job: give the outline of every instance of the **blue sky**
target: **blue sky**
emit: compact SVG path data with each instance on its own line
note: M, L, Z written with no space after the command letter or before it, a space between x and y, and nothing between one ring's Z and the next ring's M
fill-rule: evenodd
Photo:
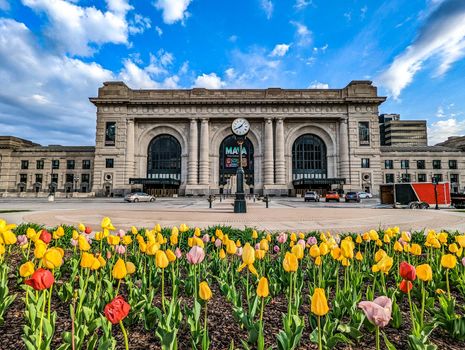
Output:
M465 0L213 0L0 0L0 134L20 136L43 144L93 145L95 136L95 108L88 100L105 80L124 80L131 88L190 88L195 86L211 88L342 88L352 80L370 79L378 86L380 95L388 96L388 101L381 106L381 113L399 113L403 119L428 119L430 145L443 140L449 135L465 135Z

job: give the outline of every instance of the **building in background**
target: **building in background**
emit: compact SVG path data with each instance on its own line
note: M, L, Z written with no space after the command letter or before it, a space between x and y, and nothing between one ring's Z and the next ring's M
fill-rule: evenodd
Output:
M465 183L465 152L455 147L443 146L427 146L426 125L424 121L401 121L398 115L378 115L378 106L385 101L370 81L353 81L341 89L259 89L215 90L199 88L183 90L132 90L122 82L105 82L98 92L98 96L89 100L97 107L96 147L64 146L40 146L29 141L11 137L0 137L0 195L45 196L52 190L59 195L120 196L132 191L141 190L160 196L185 195L227 194L235 191L235 176L239 161L239 149L230 128L232 120L239 117L247 118L251 124L251 129L243 149L243 165L245 173L245 187L248 193L295 196L311 189L324 194L327 190L354 191L363 190L377 194L381 183L408 181L431 181L432 176L451 182L453 190L462 190Z

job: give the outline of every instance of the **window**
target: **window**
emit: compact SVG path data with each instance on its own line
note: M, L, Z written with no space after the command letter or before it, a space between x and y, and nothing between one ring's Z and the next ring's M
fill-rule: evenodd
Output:
M21 160L21 169L26 170L24 169L28 169L29 165L29 161L27 160Z
M52 169L59 169L60 165L60 161L58 160L52 160Z
M441 174L434 174L433 176L436 180L438 182L442 182L443 180L443 175Z
M418 174L418 182L426 182L426 174Z
M385 160L385 169L393 169L393 160Z
M91 165L91 161L89 160L83 160L82 163L82 169L90 169Z
M20 174L20 182L25 183L27 183L27 174Z
M81 177L81 183L85 183L89 184L90 182L90 175L88 174L82 174Z
M43 169L44 169L44 160L37 160L36 163L36 169L40 170Z
M52 174L51 177L51 182L57 184L58 184L58 174Z
M457 184L459 181L459 175L457 174L450 174L450 182L453 184Z
M43 174L36 174L35 177L35 182L38 183L42 183L43 181Z
M417 160L417 169L425 169L425 160Z
M394 183L394 174L385 174L385 179L386 183Z
M409 160L401 160L401 168L404 169L409 169Z
M449 169L457 169L457 160L449 160Z
M369 145L370 143L369 124L369 122L359 122L359 144L362 145Z
M401 176L401 181L404 182L410 182L411 180L411 175L407 173L408 174L403 173Z
M116 122L108 122L106 123L105 134L105 146L114 146L115 144L116 126Z
M441 169L441 160L433 160L433 169Z
M75 161L73 160L67 160L67 169L70 170L74 169L75 167Z
M321 138L313 134L304 134L297 138L292 147L292 168L293 180L298 180L306 178L313 179L322 179L327 177L327 153L326 146ZM230 157L226 157L226 166Z
M368 158L362 158L361 161L361 167L364 168L370 168L370 159Z
M66 174L66 182L69 183L73 183L74 179L74 174Z
M107 158L106 161L106 168L113 168L114 166L114 159L110 158Z

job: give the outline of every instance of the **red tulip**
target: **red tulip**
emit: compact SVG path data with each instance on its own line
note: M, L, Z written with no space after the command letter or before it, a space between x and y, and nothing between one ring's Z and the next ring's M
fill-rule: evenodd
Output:
M54 282L54 277L52 273L48 270L41 268L39 268L32 274L30 279L24 281L26 282L24 283L32 287L36 290L42 290L50 288Z
M87 226L86 228L85 226L85 231L83 231L87 234L90 234L92 231L91 227Z
M404 262L401 263L399 268L400 276L404 279L410 281L414 281L416 278L416 271L415 267L404 261Z
M48 231L44 229L44 231L43 229L39 238L40 239L44 242L44 243L49 244L52 238L52 236Z
M412 290L413 286L413 285L410 281L406 280L402 280L399 286L399 288L402 292L406 294Z
M117 296L109 303L105 306L104 311L105 316L112 324L116 324L123 320L129 313L130 309L130 305L126 302L122 296Z

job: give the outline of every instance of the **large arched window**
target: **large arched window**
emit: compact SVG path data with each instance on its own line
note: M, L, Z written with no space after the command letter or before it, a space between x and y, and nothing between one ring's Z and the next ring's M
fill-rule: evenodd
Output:
M219 156L219 185L225 185L230 177L236 175L237 170L239 163L239 147L235 135L230 135L223 140L220 145ZM245 182L250 186L254 186L254 149L250 140L246 139L242 147L242 162L245 178Z
M172 179L181 180L181 146L178 140L170 135L164 134L156 137L151 141L148 148L147 177L153 179Z
M327 177L327 161L326 146L322 140L318 136L311 134L304 134L297 138L293 145L292 152L292 162L293 180L307 179L323 179Z

